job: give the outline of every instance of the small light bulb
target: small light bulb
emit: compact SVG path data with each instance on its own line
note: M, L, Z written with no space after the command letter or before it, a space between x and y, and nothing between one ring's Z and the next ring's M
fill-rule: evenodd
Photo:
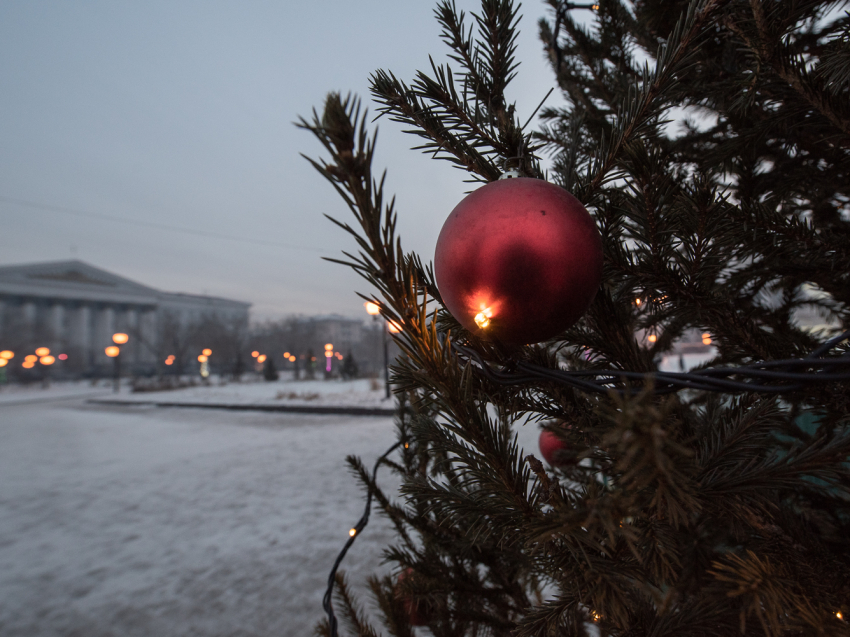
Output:
M640 306L642 302L643 301L639 298L636 298L635 300L635 304L636 306Z
M600 614L594 611L594 612L591 613L592 618L594 622L597 622L602 618Z
M405 449L409 448L409 444L407 443L405 443L404 446Z
M593 11L598 11L599 9L599 5L597 4L595 4L591 7Z
M843 616L841 612L839 611L838 610L835 614L835 615L839 620L843 620Z
M484 329L490 324L490 320L482 313L478 313L474 318L475 323L477 324L479 328Z
M354 537L356 535L357 531L355 528L351 528L349 532L350 537Z
M653 334L650 334L648 337L649 342L654 343L657 341L657 336Z

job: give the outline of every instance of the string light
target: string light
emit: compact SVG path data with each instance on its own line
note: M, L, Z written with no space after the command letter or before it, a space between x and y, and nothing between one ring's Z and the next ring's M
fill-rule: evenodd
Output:
M475 315L474 321L479 328L484 329L488 327L493 313L491 308L482 308L481 312Z
M600 621L602 618L601 614L595 611L591 611L591 616L593 621L596 622Z
M835 615L837 619L842 620L843 620L843 616L841 612L840 611L836 611Z
M655 372L645 373L620 370L568 370L555 369L522 361L513 361L501 371L488 364L474 349L455 344L453 348L466 359L475 363L479 372L495 383L501 385L519 385L542 381L555 382L593 393L606 393L614 389L620 393L635 394L643 391L643 385L648 378L654 378L654 393L659 394L674 393L686 388L718 392L743 392L780 393L801 390L806 384L850 380L850 372L836 370L850 366L850 353L828 358L820 358L838 344L850 337L850 330L827 341L804 358L761 362L743 366L701 369L693 372ZM731 380L735 375L746 380Z
M650 334L648 337L648 341L652 343L655 343L657 340L657 336L654 334Z
M323 607L328 616L331 637L338 637L337 620L333 610L332 596L336 573L346 553L357 537L367 525L369 519L373 494L371 486L367 492L366 504L364 514L354 527L349 530L349 538L346 542L333 565L328 578L328 585L323 600ZM403 443L399 441L391 446L375 463L372 474L372 484L376 482L378 469L392 452Z

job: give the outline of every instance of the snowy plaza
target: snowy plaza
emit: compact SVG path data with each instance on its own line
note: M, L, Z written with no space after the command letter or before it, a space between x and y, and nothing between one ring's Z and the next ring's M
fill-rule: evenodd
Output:
M359 455L370 465L394 439L392 418L97 405L87 400L112 397L109 387L80 384L16 390L9 386L0 392L0 633L5 637L196 635L201 636L307 636L322 617L321 600L331 564L363 510L362 494L343 461L347 454ZM363 535L348 554L343 566L362 590L366 576L381 569L381 550L393 538L390 527L380 515L374 515ZM299 383L293 394L316 398ZM385 469L382 481L391 486L393 477ZM369 402L367 387L360 402ZM327 383L328 391L343 383ZM260 383L254 391L270 391ZM121 393L123 398L145 395Z

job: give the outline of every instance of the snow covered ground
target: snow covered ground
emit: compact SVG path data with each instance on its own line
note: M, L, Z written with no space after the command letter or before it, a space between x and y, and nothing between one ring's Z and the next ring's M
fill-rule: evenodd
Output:
M79 398L62 400L69 387L0 392L0 634L5 637L210 636L307 636L322 615L321 602L329 568L363 509L362 495L342 462L346 454L360 455L370 464L393 440L393 425L390 417L355 417L92 405ZM367 575L380 569L380 552L393 536L384 518L375 515L342 564L361 588ZM82 385L75 388L78 396L106 389Z
M345 407L393 408L393 400L387 399L382 382L366 379L360 379L348 381L336 380L282 380L270 382L259 380L235 383L231 382L221 383L215 380L206 385L166 391L122 393L115 399L130 402L144 401L244 405L336 406Z

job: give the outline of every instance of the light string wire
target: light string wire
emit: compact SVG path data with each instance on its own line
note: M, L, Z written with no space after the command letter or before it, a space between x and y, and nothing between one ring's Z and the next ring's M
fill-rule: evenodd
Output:
M850 370L839 372L839 368L850 367L850 352L828 358L821 357L850 336L849 330L827 341L803 358L759 362L741 366L708 368L690 372L634 372L623 370L570 370L554 369L523 361L513 361L499 369L486 362L478 352L468 347L453 344L453 348L487 379L497 384L506 386L528 384L541 381L554 382L592 393L606 393L613 390L620 394L633 395L644 391L644 386L619 388L630 381L654 380L654 394L670 394L685 389L734 393L740 392L779 393L798 391L808 384L821 382L850 381ZM739 377L750 380L733 380L729 377Z
M655 372L643 373L620 370L557 370L522 361L511 362L507 367L514 369L496 369L487 363L478 352L471 348L453 344L454 349L492 382L505 386L527 384L542 381L555 382L593 393L607 393L613 389L621 394L634 394L643 391L642 387L630 387L626 390L616 389L616 384L622 384L630 380L645 380L652 377L655 381L654 394L673 394L685 388L717 392L741 392L774 393L796 391L813 382L850 381L850 372L833 372L838 367L850 366L850 352L825 359L821 357L850 336L849 330L825 342L803 358L760 362L738 367L707 368L693 372ZM373 490L371 484L368 490L364 514L350 532L350 536L338 556L330 572L327 589L323 599L323 607L328 616L331 637L338 637L338 623L333 609L332 598L337 570L348 550L367 524L370 514ZM372 484L376 484L377 470L390 454L404 443L400 440L394 444L376 461L372 474ZM729 380L730 375L781 384L762 384L755 382ZM773 371L777 369L806 369L814 367L821 369L814 371Z
M364 514L350 532L350 536L336 559L329 575L327 589L323 599L323 607L328 616L329 627L331 637L338 637L338 623L333 608L332 596L337 571L348 550L368 523L373 493L373 488L370 484L368 489ZM393 444L375 463L372 474L372 484L375 484L379 467L393 451L403 444L402 439Z

